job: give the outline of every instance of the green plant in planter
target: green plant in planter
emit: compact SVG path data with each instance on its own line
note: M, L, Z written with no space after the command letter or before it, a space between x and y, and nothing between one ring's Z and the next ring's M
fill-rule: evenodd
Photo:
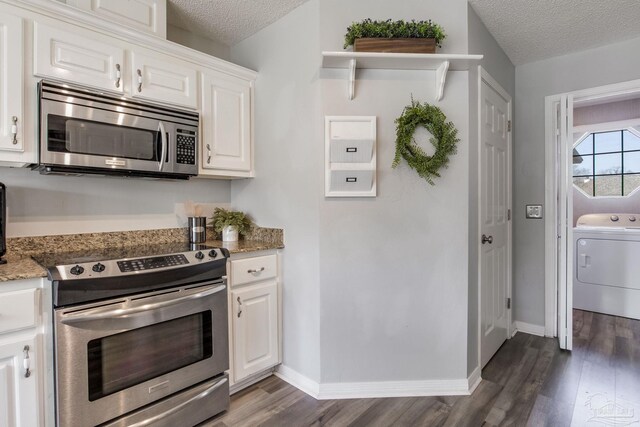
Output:
M389 19L385 21L375 21L368 18L359 22L353 22L347 29L344 46L345 49L353 45L357 38L434 38L437 46L441 48L441 43L446 37L444 30L439 24L434 23L430 20L426 21L417 21L413 20L409 22L402 20L393 21Z
M216 232L221 232L225 227L230 226L235 227L240 234L245 234L250 231L253 226L252 220L242 212L238 211L232 211L222 208L215 208L211 224Z

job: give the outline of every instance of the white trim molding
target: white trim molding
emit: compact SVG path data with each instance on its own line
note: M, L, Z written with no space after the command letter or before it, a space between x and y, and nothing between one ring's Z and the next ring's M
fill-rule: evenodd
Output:
M545 326L536 325L519 321L515 321L513 324L513 337L519 332L525 333L538 336L545 337Z
M396 381L345 383L318 383L282 364L276 371L276 376L309 395L319 400L365 398L413 397L434 396L469 395L475 390L481 381L481 368L476 368L467 379L436 380Z

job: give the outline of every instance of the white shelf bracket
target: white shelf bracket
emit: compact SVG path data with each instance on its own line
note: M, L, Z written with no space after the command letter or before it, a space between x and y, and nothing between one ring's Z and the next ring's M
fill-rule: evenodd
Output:
M353 100L355 96L355 81L356 65L356 61L355 59L351 59L349 63L349 100Z
M443 97L444 92L444 88L449 67L450 63L449 61L445 60L436 70L435 88L436 92L436 101L440 101Z

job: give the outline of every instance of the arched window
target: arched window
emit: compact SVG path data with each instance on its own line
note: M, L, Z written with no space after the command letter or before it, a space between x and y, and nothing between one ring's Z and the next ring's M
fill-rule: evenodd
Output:
M640 187L640 133L634 129L625 129L614 131L587 133L575 144L573 152L573 185L587 195L593 197L616 196L627 196Z

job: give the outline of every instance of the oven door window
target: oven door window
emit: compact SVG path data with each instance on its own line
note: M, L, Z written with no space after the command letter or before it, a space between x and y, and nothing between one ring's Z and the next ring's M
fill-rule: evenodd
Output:
M93 401L103 397L206 359L212 356L212 311L203 312L93 340L88 342L88 372L89 400Z
M47 115L47 151L75 154L80 154L153 161L159 162L162 145L159 131L141 128L137 128L61 116L51 114Z

